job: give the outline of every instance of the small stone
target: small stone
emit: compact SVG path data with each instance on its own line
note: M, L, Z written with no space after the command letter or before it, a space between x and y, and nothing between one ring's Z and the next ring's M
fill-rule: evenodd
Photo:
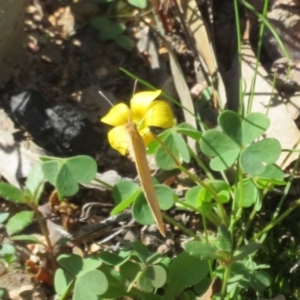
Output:
M36 12L37 10L35 6L31 5L29 5L26 9L26 13L32 14Z

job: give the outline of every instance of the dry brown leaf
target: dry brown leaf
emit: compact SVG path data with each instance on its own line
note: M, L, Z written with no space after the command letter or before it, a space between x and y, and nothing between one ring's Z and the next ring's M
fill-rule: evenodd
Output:
M200 297L196 299L200 300L212 300L214 295L220 291L222 286L222 283L219 277L215 277L206 292Z
M193 101L191 95L182 71L180 66L175 55L174 55L173 51L169 51L169 57L171 69L172 74L175 86L181 103L183 107L187 109L187 110L184 109L183 111L185 122L191 125L195 128L197 128L196 118L194 117L195 115L195 111ZM188 143L191 148L195 153L196 151L195 141L190 138L187 139Z
M220 102L221 108L224 108L226 103L226 94L224 84L220 75L218 69L215 56L210 38L202 16L197 4L196 0L188 0L190 1L182 0L178 0L178 4L180 5L181 9L196 43L197 48L199 52L199 57L201 62L204 62L211 77L214 78L217 76L218 84L218 93L220 98Z

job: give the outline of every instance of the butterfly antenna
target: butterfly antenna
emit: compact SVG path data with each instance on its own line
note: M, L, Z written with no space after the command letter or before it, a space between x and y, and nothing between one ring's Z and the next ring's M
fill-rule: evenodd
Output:
M113 107L114 105L102 91L99 91L99 94Z

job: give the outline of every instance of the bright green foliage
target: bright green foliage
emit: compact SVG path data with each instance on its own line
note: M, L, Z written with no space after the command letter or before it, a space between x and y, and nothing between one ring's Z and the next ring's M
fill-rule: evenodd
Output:
M184 252L176 257L173 261L170 266L170 272L168 278L168 286L166 295L166 299L174 299L174 297L178 295L185 289L190 286L192 286L198 283L205 278L208 274L209 270L208 265L208 261L204 260L191 256Z
M245 178L242 182L239 182L237 186L236 196L236 200L240 207L244 207L247 208L260 201L260 195L259 190L256 185L253 179L249 178Z
M268 117L260 113L251 113L244 118L231 111L225 111L220 114L218 120L219 124L223 130L223 132L213 129L206 131L200 141L200 147L204 154L212 157L210 165L213 170L220 171L226 170L230 167L239 159L240 165L244 172L250 175L266 177L268 173L276 168L274 164L279 157L281 150L280 144L276 139L268 138L255 142L254 141L262 135L268 128L270 124ZM283 177L283 173L281 173L281 180Z
M34 214L32 211L24 211L17 213L11 217L7 223L6 228L8 234L11 235L15 234L21 231L30 224L33 218Z
M62 255L57 259L58 263L62 268L57 270L55 277L55 286L57 294L61 295L65 293L66 289L67 291L71 285L74 284L74 292L73 299L78 300L82 300L91 299L97 300L99 295L103 294L107 291L108 287L108 282L106 277L104 273L97 269L103 262L99 259L88 258L84 259L77 255L71 254L69 255Z
M112 214L120 213L130 205L133 203L132 211L134 219L141 224L147 225L155 223L153 216L143 192L137 185L131 182L127 181L119 181L113 188L113 198L117 205L113 210ZM162 185L154 185L159 204L162 210L167 210L173 206L175 197L172 191L168 186Z
M128 36L124 34L125 29L126 31L126 26L122 23L118 22L114 22L103 16L97 16L91 20L91 25L96 29L99 31L99 36L100 40L106 41L107 40L111 40L115 42L119 47L124 49L127 50L131 50L135 44L133 40Z
M147 0L127 0L128 2L128 3L141 9L145 9L147 5Z
M13 264L17 259L15 246L8 244L3 244L1 245L0 246L0 262L1 266L5 268L7 270L11 264ZM2 272L4 273L3 269Z
M1 182L0 185L0 195L7 200L17 203L25 203L26 201L27 200L23 199L23 195L22 191L15 187L7 183Z
M41 157L42 165L42 170L45 177L56 189L58 193L61 197L66 196L72 196L78 192L80 183L85 184L90 183L95 177L97 170L97 165L95 161L91 157L85 156L75 156L77 157L65 158L57 158Z

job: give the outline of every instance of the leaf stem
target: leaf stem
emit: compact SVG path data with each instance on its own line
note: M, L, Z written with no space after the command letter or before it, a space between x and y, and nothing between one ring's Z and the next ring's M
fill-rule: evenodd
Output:
M218 195L214 190L213 188L208 185L198 177L190 172L184 167L182 165L173 154L169 149L167 146L157 135L153 134L155 140L160 144L175 163L177 168L184 173L195 182L197 183L210 192L215 199L219 207L223 224L227 226L229 223L228 216L220 200Z
M277 225L286 217L294 211L300 204L300 199L299 199L293 203L284 213L275 220L270 223L263 229L255 234L250 241L251 242L255 241L257 239Z
M164 219L169 223L177 227L183 232L187 235L191 237L196 238L196 236L192 231L188 229L180 223L176 221L172 218L170 217L166 214L162 212L163 219Z

